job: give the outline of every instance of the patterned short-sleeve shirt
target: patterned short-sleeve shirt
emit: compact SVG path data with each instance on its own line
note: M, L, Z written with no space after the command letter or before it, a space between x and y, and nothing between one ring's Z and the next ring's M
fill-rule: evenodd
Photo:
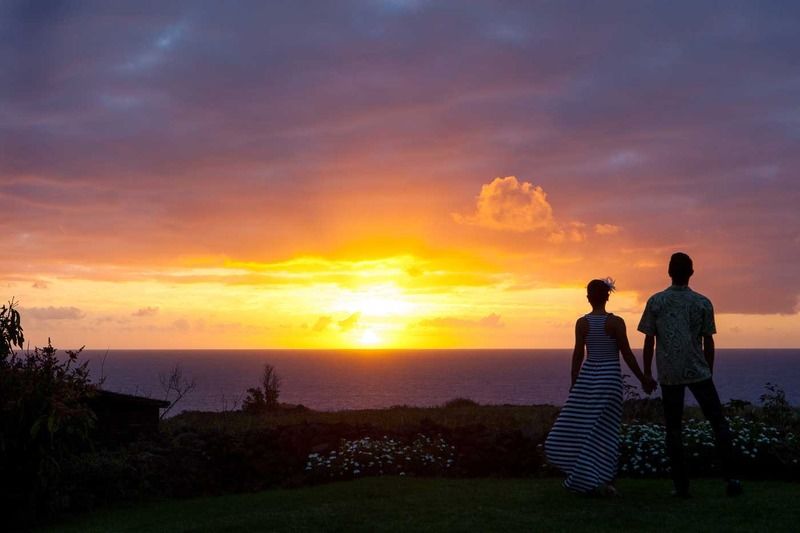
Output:
M639 332L656 336L656 362L659 382L666 385L686 384L702 381L711 377L711 371L705 359L702 344L702 337L716 333L713 306L709 299L685 286L673 285L649 298L638 326Z

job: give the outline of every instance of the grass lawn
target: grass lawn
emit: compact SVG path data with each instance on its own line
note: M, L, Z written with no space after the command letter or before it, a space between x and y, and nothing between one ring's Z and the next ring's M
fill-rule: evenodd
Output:
M692 485L693 499L676 501L668 496L669 482L665 480L620 480L621 496L611 499L599 499L576 496L563 491L559 479L431 479L387 477L363 479L304 488L186 500L173 500L128 507L122 507L66 518L49 531L112 532L179 532L330 531L400 531L407 533L422 531L621 531L800 531L800 485L780 482L747 482L743 497L732 499L724 497L722 483L717 480L698 480Z

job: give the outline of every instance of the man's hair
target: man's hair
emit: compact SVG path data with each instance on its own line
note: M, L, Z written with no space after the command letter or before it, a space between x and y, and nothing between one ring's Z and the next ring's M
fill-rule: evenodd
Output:
M686 254L681 252L677 252L672 255L669 264L668 273L673 280L686 281L691 277L694 272L692 259Z
M587 284L587 296L590 303L595 306L600 305L607 301L609 297L610 287L604 280L594 279Z

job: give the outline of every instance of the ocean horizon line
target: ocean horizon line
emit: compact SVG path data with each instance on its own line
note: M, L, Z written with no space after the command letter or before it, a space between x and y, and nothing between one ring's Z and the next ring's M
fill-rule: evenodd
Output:
M197 388L180 408L188 410L221 410L259 382L264 363L272 364L282 381L281 400L290 403L300 403L317 410L385 407L398 404L437 405L456 397L467 397L479 403L521 404L542 403L562 404L568 392L571 348L530 349L384 349L370 352L354 349L213 349L87 350L84 355L93 376L103 376L106 388L117 392L151 395L162 395L161 375L168 374L177 363L187 378L197 382ZM723 400L734 398L758 402L766 383L776 383L784 389L790 402L800 403L800 349L755 349L721 348L718 352L715 376Z
M290 348L286 347L256 348L237 348L213 347L195 348L191 347L181 348L149 348L127 347L97 347L83 346L82 351L142 351L146 352L163 351L235 351L239 352L256 351L326 351L351 352L355 351L363 352L398 351L425 351L429 352L444 351L524 351L528 350L539 351L546 351L559 350L572 351L573 347L500 347L496 348L476 347L432 348L407 348L383 347L379 348L369 347L335 348ZM716 351L723 350L727 351L736 350L755 350L788 351L800 350L800 346L794 347L762 347L758 346L746 347L721 347L717 346ZM72 348L56 348L60 351ZM633 351L638 348L632 347Z

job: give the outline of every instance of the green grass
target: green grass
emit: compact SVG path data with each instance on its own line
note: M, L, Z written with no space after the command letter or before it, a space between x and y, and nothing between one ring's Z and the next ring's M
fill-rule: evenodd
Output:
M743 497L732 499L724 497L722 483L717 480L698 480L692 485L693 499L676 501L668 496L669 482L664 480L620 480L621 496L611 499L588 498L571 494L563 490L558 479L455 479L369 478L298 489L283 489L258 493L186 500L175 500L111 509L69 518L52 527L49 531L112 532L178 532L335 531L401 531L405 533L424 531L599 531L743 531L797 531L800 526L800 485L778 482L748 482Z

